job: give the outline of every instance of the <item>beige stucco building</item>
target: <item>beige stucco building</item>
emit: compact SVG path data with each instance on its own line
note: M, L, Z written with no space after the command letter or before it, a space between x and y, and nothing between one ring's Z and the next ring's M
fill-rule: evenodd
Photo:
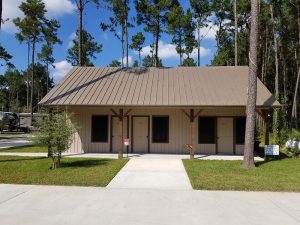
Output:
M80 153L84 152L95 153L119 152L122 147L124 152L128 151L134 153L190 153L187 146L191 146L197 154L243 154L245 123L245 114L247 94L247 87L248 67L212 67L148 68L115 68L75 67L66 75L64 79L43 98L40 104L51 107L62 107L74 114L74 118L79 127L69 151ZM258 79L257 104L257 113L266 119L269 108L279 106L279 104L263 84ZM126 148L123 144L123 138L129 138L130 146Z

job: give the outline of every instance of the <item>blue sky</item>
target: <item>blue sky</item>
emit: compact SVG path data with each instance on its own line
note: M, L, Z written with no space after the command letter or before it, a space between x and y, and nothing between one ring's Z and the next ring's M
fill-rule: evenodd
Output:
M72 0L44 0L46 7L48 17L57 19L61 23L61 27L59 31L59 38L63 41L63 45L56 45L54 49L54 55L56 68L51 70L51 74L54 78L55 82L59 81L72 66L66 62L67 49L70 47L77 28L77 17L76 8ZM95 66L106 66L114 59L121 60L121 42L111 33L102 31L99 26L100 22L106 22L112 14L103 8L97 9L92 3L86 6L83 24L84 28L90 32L97 42L103 44L103 50L93 62ZM27 65L27 46L18 42L15 38L15 34L17 30L13 25L10 20L16 17L23 17L18 7L23 0L3 0L3 13L4 19L9 18L8 22L5 23L1 31L0 38L1 43L13 57L12 62L17 69L24 70ZM175 50L175 46L171 44L172 37L167 34L163 34L159 46L159 57L162 58L164 66L174 67L179 65L179 57ZM214 26L209 26L200 32L205 35L201 43L202 49L201 65L204 66L210 63L215 51L215 31ZM142 31L146 37L145 46L141 55L148 55L150 47L149 46L152 41L152 35L143 31L143 26L137 26L129 30L130 35ZM138 58L137 52L131 51L129 53L131 62ZM189 7L189 1L181 0L182 5L185 9ZM129 18L133 17L136 13L132 4ZM0 74L3 74L6 68L1 67ZM37 45L37 51L39 51L41 44Z

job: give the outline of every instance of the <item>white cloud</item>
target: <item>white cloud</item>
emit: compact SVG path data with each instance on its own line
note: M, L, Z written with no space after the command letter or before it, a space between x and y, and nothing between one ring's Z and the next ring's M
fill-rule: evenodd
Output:
M158 54L159 58L163 59L178 58L179 60L179 55L176 50L176 46L173 44L164 43L163 41L159 41L158 48L159 46L159 49ZM212 52L210 51L212 50L202 47L200 49L200 56L203 57L207 56L208 55ZM143 48L141 54L143 56L151 55L151 48L150 46L146 46L144 47ZM192 54L192 56L196 58L197 54L197 49L195 49ZM185 55L184 57L186 57ZM137 55L137 52L136 53Z
M23 0L3 0L3 18L4 20L9 19L3 25L2 30L6 32L12 33L16 32L16 29L12 21L13 19L17 17L21 17L21 18L25 15L20 11L19 6ZM66 14L70 14L73 13L76 8L76 7L72 2L71 0L42 0L44 1L47 12L47 16L52 17L50 18L62 16Z
M59 82L72 68L73 66L65 60L62 61L54 63L55 68L52 68L51 70L51 74L53 78L55 83Z
M130 56L128 56L128 60L129 66L132 66L133 62L133 58ZM123 58L124 65L126 65L126 57ZM118 60L120 61L118 62L122 62L122 58Z
M73 32L69 35L68 40L68 48L74 47L73 46L73 41L76 37L76 32Z
M71 0L44 0L46 8L50 17L53 17L62 16L66 14L71 14L76 10L76 6L73 4Z
M207 26L200 29L200 34L201 40L206 40L210 39L215 40L216 38L216 33L218 30L218 26L214 25L214 24L210 22L206 24L208 25ZM199 32L195 31L195 37L197 40L198 36L198 33Z

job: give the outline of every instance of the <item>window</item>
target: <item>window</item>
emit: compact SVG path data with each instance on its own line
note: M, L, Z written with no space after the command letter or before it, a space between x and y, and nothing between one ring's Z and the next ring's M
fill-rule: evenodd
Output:
M244 144L245 140L245 131L246 121L246 117L237 117L235 120L235 136L236 144Z
M215 144L216 134L215 127L216 129L216 119L213 117L199 117L198 124L198 143L201 144Z
M152 117L152 142L155 143L168 143L169 141L169 117L166 116L162 117L154 116L156 117Z
M108 116L92 116L92 142L108 142Z

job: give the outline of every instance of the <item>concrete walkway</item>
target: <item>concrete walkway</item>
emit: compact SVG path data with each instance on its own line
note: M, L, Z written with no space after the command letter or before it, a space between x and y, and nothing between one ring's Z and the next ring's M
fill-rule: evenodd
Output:
M190 156L186 154L185 155L181 154L130 154L129 153L128 158L132 159L136 158L141 159L188 159ZM118 156L117 154L101 153L64 153L63 156L68 157L76 157L97 158L115 158L115 160ZM241 155L195 155L195 159L202 160L243 160L243 156ZM23 156L42 157L46 157L48 153L36 153L14 152L0 152L0 157L1 155L12 156ZM264 159L259 157L255 157L254 160L257 161L261 161ZM126 156L128 155L124 154L124 158L128 157Z
M0 149L7 148L18 147L32 144L32 141L24 139L25 138L8 138L0 137Z
M122 169L114 178L109 184L107 188L121 189L125 188L130 189L146 189L169 190L192 190L190 182L183 165L182 161L178 158L145 158L132 158Z
M51 225L55 224L74 225L156 225L224 225L300 225L300 193L245 192L191 191L120 189L108 189L98 188L43 186L19 185L0 185L0 220L2 225Z

